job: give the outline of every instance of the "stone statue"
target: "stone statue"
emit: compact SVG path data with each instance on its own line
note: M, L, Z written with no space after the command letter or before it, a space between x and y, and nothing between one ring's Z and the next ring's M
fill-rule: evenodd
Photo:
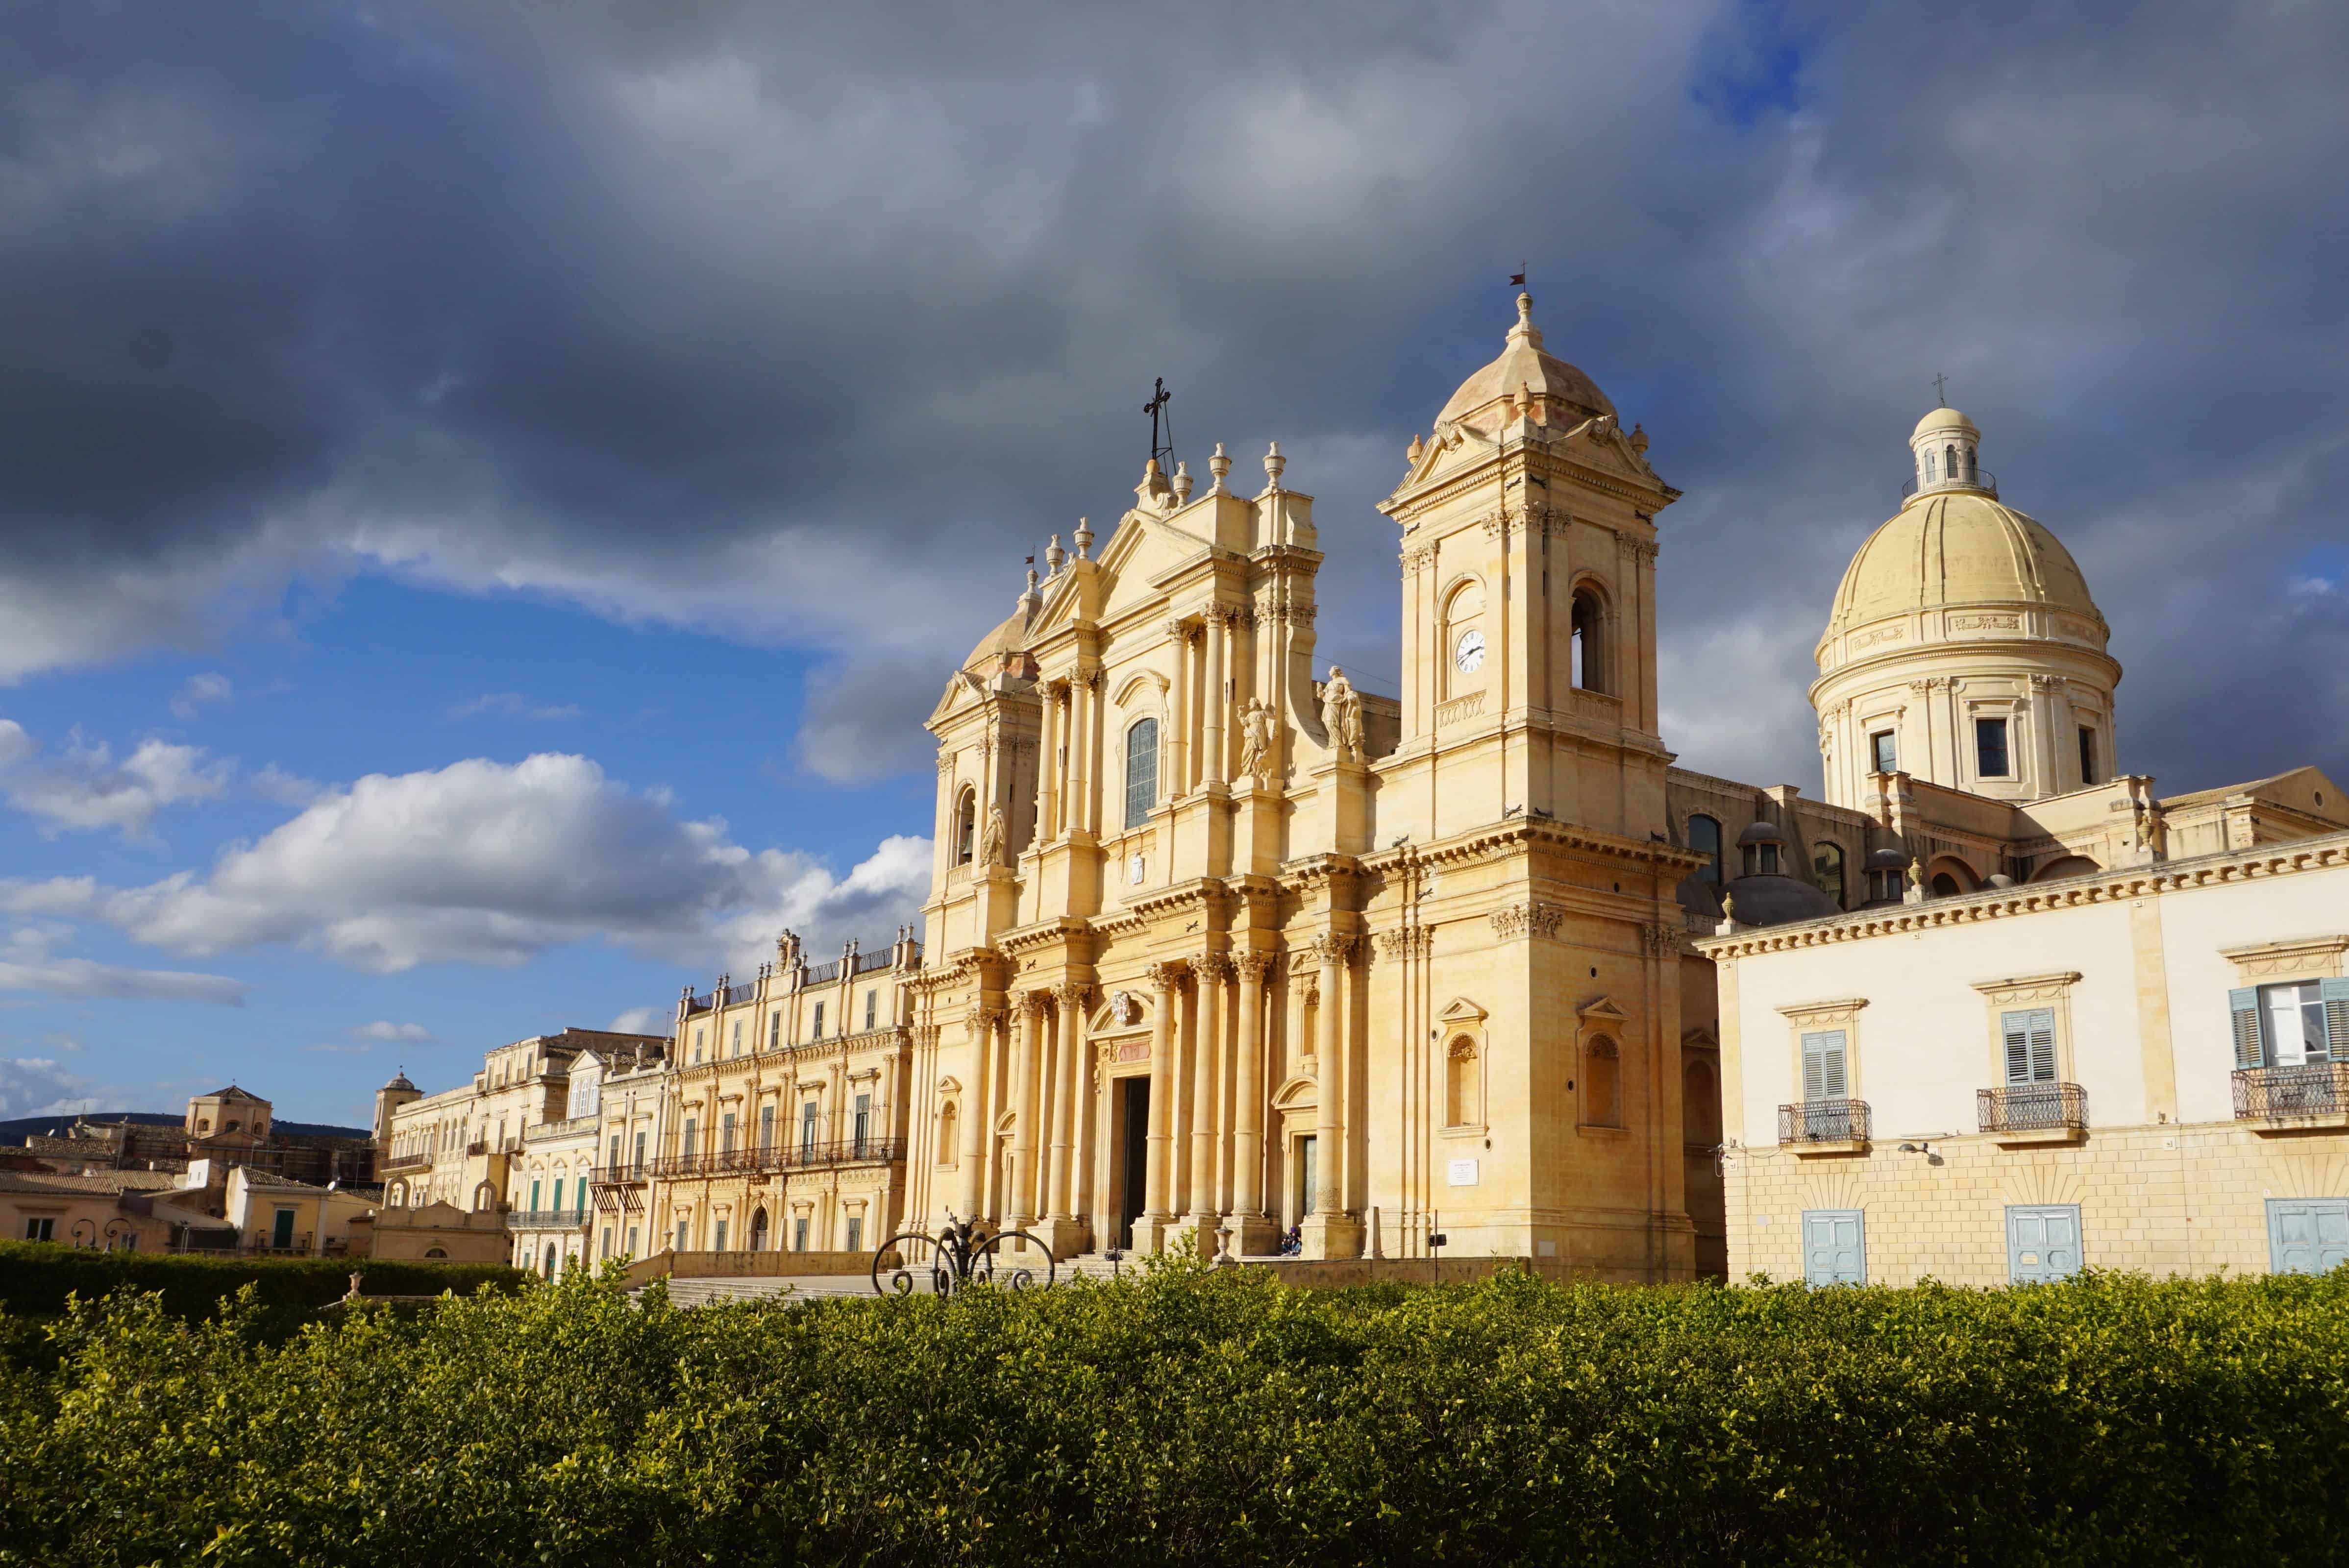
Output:
M1920 861L1913 858L1907 870L1908 880L1912 889L1921 893L1925 887L1925 879Z
M1323 692L1321 708L1322 720L1338 761L1361 761L1361 701L1339 667L1332 665Z
M1005 842L1006 829L1004 813L999 805L990 809L981 841L978 859L982 864L1001 864Z
M1242 704L1238 713L1242 737L1238 768L1242 775L1252 776L1260 783L1270 784L1273 765L1274 714L1268 704L1257 699L1250 699Z
M1733 923L1735 920L1733 892L1724 891L1721 901L1723 919Z

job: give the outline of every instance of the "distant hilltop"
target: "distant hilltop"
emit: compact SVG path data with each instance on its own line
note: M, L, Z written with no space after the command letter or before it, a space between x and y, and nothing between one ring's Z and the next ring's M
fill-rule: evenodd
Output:
M117 1112L57 1113L0 1120L0 1147L21 1146L25 1138L56 1132L61 1134L77 1122L95 1126L126 1123L136 1126L178 1128L183 1125L183 1117L168 1113ZM274 1126L286 1135L367 1140L372 1135L369 1129L280 1120Z

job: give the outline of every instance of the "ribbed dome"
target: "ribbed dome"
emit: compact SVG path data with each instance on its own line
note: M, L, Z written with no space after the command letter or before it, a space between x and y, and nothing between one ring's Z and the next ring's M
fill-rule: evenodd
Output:
M2064 545L2041 523L1978 491L1957 490L1918 497L1874 532L1855 555L1837 592L1826 634L1885 617L1948 605L2043 604L2080 614L2101 627L2103 624L2079 568Z
M1530 294L1518 295L1519 322L1508 331L1502 355L1464 381L1437 417L1438 424L1461 421L1501 399L1505 393L1532 394L1562 401L1585 417L1615 414L1614 406L1582 370L1543 352L1541 331L1532 323Z
M1945 406L1932 410L1923 416L1912 430L1912 440L1930 431L1955 430L1979 435L1979 431L1968 417L1961 411Z

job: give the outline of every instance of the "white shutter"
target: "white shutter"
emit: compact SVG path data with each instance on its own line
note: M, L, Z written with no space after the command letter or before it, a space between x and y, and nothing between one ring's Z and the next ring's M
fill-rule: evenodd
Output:
M2256 1068L2263 1064L2258 990L2249 987L2230 990L2229 1006L2231 1021L2235 1068L2239 1070Z
M1805 1101L1839 1100L1847 1098L1847 1040L1845 1030L1806 1032L1802 1037Z
M2320 997L2323 1007L2330 1057L2336 1062L2349 1060L2349 978L2328 978L2320 982Z
M2011 1085L2030 1082L2030 1013L2026 1011L2010 1011L2001 1015L2006 1082Z

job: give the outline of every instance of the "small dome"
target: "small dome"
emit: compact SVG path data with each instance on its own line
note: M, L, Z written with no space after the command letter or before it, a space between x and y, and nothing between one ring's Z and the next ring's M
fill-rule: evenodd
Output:
M1726 890L1733 918L1739 925L1772 925L1837 916L1845 912L1834 898L1813 884L1783 875L1763 874L1739 877Z
M1543 351L1541 331L1533 325L1531 294L1522 293L1517 299L1519 320L1507 333L1502 355L1460 384L1437 418L1437 424L1471 420L1471 416L1498 402L1506 394L1533 394L1560 400L1585 417L1615 414L1614 406L1582 370Z
M1741 832L1736 841L1738 847L1766 843L1783 844L1786 841L1784 832L1774 823L1764 820L1758 820Z
M1992 873L1985 882L1984 886L1993 888L2007 888L2016 885L2013 878L2006 872Z
M1944 406L1934 409L1923 416L1912 430L1912 441L1930 431L1954 429L1979 435L1978 429L1965 414L1954 408Z
M409 1080L402 1071L395 1075L384 1087L384 1090L413 1091L416 1086Z
M1870 871L1892 870L1906 871L1910 858L1899 849L1888 847L1871 852L1865 861L1865 869Z
M1953 605L2043 604L2078 614L2100 628L2104 624L2075 560L2049 530L2033 519L1975 490L1957 490L1918 497L1874 531L1857 552L1837 590L1826 635L1892 615Z

